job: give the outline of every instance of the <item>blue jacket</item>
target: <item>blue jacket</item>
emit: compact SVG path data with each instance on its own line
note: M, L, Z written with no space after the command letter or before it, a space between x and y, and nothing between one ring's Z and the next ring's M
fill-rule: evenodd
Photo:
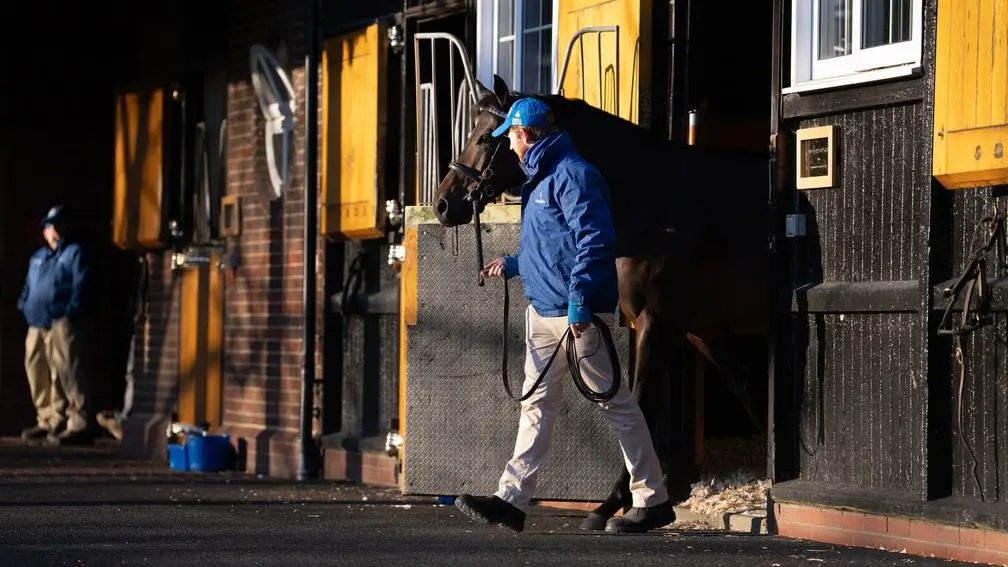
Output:
M45 245L34 253L30 260L28 272L23 290L17 304L29 326L47 329L51 327L52 321L65 317L74 317L80 313L83 305L85 279L89 268L84 261L80 246L72 243L68 244L61 242L55 251Z
M615 262L615 235L607 184L597 169L577 153L568 133L553 133L534 144L525 155L524 164L529 178L522 188L522 216L518 256L505 257L505 277L521 275L526 297L542 316L567 316L570 323L591 321L592 313L613 313L619 300Z

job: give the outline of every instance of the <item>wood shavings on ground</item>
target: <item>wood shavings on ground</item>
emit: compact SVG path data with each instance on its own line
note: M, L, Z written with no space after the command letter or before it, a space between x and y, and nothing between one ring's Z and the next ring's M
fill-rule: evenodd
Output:
M678 520L673 524L666 526L666 529L685 530L711 530L711 526L706 520L696 519L689 520Z
M771 484L769 479L759 478L750 471L739 469L727 475L708 474L691 485L690 497L680 504L696 514L713 514L734 513L755 509L766 510L767 494Z

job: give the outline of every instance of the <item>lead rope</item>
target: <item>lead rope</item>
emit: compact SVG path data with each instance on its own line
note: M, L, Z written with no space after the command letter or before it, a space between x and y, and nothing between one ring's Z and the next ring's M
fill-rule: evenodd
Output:
M607 324L596 315L592 314L592 321L599 333L608 350L613 371L613 382L609 389L601 392L593 390L585 381L580 369L580 361L594 355L594 352L578 357L577 353L575 339L568 327L536 380L526 393L517 398L511 389L508 378L509 339L508 341L510 301L508 281L502 278L504 301L504 310L502 322L502 379L506 393L515 401L520 403L529 398L539 387L549 370L561 346L564 345L567 354L569 370L575 385L584 397L593 403L604 403L613 399L618 392L620 386L621 368L612 336ZM485 283L481 271L484 265L484 258L482 246L479 201L478 195L474 194L478 189L469 194L473 205L473 221L474 225L478 275L477 284L482 287Z
M971 240L970 247L973 257L965 272L952 286L942 291L943 295L950 298L950 303L939 325L938 334L955 336L955 358L959 368L959 374L956 399L956 425L960 440L972 459L972 476L982 502L986 502L983 487L978 474L978 460L962 429L963 395L965 376L965 366L962 342L962 336L990 324L991 320L984 315L986 296L986 257L993 247L997 256L999 269L1004 265L1005 247L1005 220L995 208L993 215L980 221ZM949 317L955 304L955 297L961 288L965 288L961 317L957 326L947 326ZM979 249L975 247L978 234L983 226L989 223L991 234L986 245ZM975 321L970 319L970 310L974 289L978 296L978 313L974 314Z
M546 364L531 387L519 397L515 396L509 384L508 371L509 343L508 339L509 321L509 288L507 280L503 280L504 312L502 327L502 379L506 393L516 402L522 402L529 398L539 387L552 365L562 345L565 346L570 374L575 385L584 397L593 403L605 403L614 398L620 387L621 368L612 336L607 324L596 315L592 314L592 321L599 333L608 350L613 370L613 383L607 391L595 391L586 383L580 369L581 360L593 356L595 352L581 356L577 356L575 338L568 326Z
M481 230L479 210L479 200L478 196L473 195L472 201L473 209L473 222L475 233L475 242L477 258L477 285L482 288L485 282L482 272L484 264L484 259L481 235Z
M978 460L973 449L968 442L962 428L962 406L965 375L965 367L961 339L961 335L956 335L956 342L955 357L960 369L958 382L957 403L957 426L960 439L972 458L972 475L976 486L980 494L981 501L985 503L985 497L983 488L978 473Z

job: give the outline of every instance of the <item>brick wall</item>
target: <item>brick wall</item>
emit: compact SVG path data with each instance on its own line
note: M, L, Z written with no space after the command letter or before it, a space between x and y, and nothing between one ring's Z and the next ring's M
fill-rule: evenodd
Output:
M233 12L229 36L227 194L241 196L242 235L229 243L229 252L237 267L229 273L225 286L224 345L224 429L234 436L246 471L290 478L297 473L302 357L302 307L305 156L305 132L304 3L288 2L246 2ZM296 94L295 130L289 184L281 198L271 201L264 135L264 121L257 103L248 70L248 48L257 42L274 51L288 72Z
M225 256L231 268L225 270L222 368L223 388L222 432L230 433L239 453L239 466L248 472L293 478L298 468L298 439L302 359L302 307L305 147L304 3L288 0L234 2L227 26L227 113L226 194L241 197L242 235L227 240ZM177 406L178 386L179 283L169 269L170 253L150 254L149 318L137 343L137 364L143 366L142 377L138 382L134 414L124 428L124 454L165 459L165 424ZM288 73L295 91L296 115L288 185L280 198L273 200L266 162L263 118L250 79L248 48L258 43L273 51ZM319 265L319 318L320 322L324 270Z
M147 294L147 318L136 330L138 334L134 346L134 366L135 378L133 411L124 426L123 454L130 457L164 459L166 439L165 432L171 413L177 410L178 394L178 359L180 277L170 269L170 252L150 252L146 255L149 268L149 280Z
M877 515L858 511L780 503L775 503L772 510L779 535L851 546L877 548L917 555L1002 565L1008 565L1008 533L980 527L966 527L939 523L924 519Z

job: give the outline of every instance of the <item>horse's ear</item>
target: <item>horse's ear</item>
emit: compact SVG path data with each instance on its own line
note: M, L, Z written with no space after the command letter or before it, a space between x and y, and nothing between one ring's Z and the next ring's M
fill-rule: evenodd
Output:
M500 105L506 109L509 108L508 100L510 95L510 90L502 78L495 74L494 77L494 93L496 96Z
M478 92L478 98L482 99L487 96L495 94L490 90L477 79L476 85Z

